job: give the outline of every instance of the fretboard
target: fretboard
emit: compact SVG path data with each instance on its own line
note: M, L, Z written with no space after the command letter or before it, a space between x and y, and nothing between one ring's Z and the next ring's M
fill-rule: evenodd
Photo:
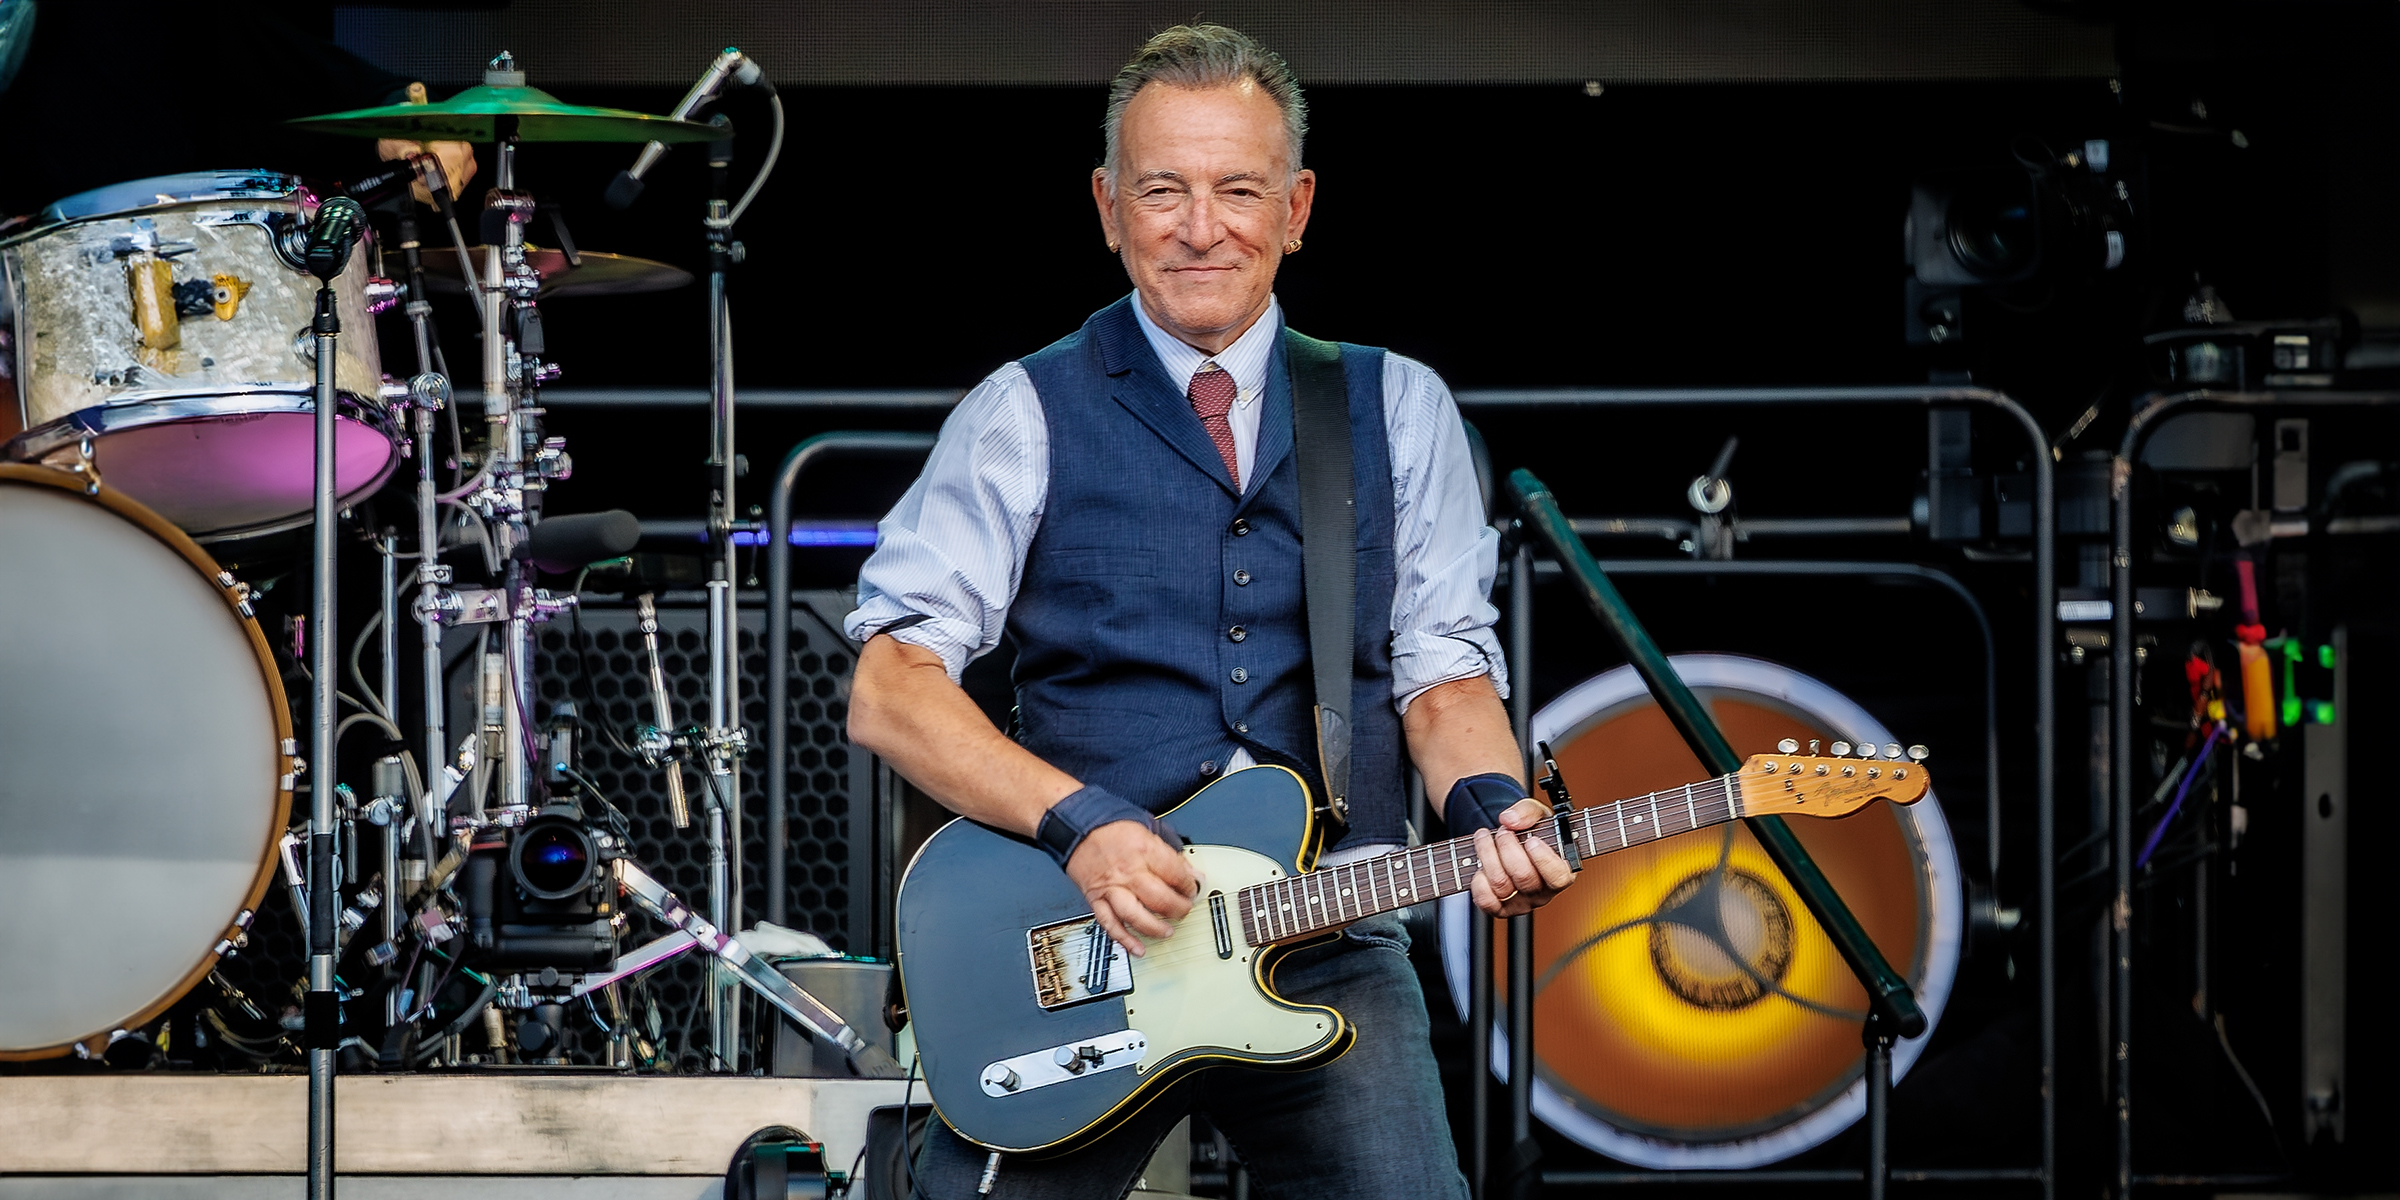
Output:
M1466 890L1480 868L1475 841L1470 835L1244 888L1237 895L1244 940L1253 947L1303 937L1371 916ZM1612 803L1580 808L1569 818L1581 854L1588 858L1734 820L1742 815L1735 776L1725 776ZM1554 822L1546 821L1524 835L1556 847L1557 832Z

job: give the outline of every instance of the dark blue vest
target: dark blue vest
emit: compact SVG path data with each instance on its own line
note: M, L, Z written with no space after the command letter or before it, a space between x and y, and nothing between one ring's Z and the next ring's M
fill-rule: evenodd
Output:
M1050 467L1046 504L1009 618L1022 745L1068 773L1158 811L1214 780L1238 746L1260 762L1291 766L1321 796L1305 613L1290 375L1280 337L1272 354L1250 490L1237 496L1219 453L1142 333L1128 297L1094 315L1081 330L1022 361L1039 395L1049 431ZM1390 614L1394 585L1394 512L1382 386L1383 350L1342 345L1357 494L1358 550L1350 833L1343 846L1406 841L1401 733L1391 696Z

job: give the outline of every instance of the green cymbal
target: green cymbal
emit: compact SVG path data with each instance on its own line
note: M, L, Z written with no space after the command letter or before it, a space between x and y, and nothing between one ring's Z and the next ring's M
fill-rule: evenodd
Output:
M294 119L286 123L304 130L356 137L491 143L503 140L503 126L513 119L515 139L520 142L659 142L672 144L715 140L731 135L729 127L624 110L567 104L534 87L482 85L466 89L444 101L422 104L399 104Z

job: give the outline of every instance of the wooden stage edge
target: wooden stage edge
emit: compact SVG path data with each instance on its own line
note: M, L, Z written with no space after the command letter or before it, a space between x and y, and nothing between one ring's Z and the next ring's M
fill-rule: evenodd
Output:
M682 1177L691 1183L719 1181L740 1141L767 1125L790 1125L825 1143L829 1165L846 1170L863 1145L869 1110L902 1102L903 1081L739 1077L480 1075L342 1075L336 1086L336 1169L339 1176L406 1176L412 1189L429 1176L552 1177ZM305 1173L307 1084L305 1076L143 1074L116 1076L0 1076L0 1200L21 1192L27 1176L81 1177L93 1184L129 1176L285 1176ZM658 1179L628 1195L689 1195L689 1185ZM282 1181L258 1180L265 1191L235 1188L241 1195L282 1195ZM159 1195L203 1194L168 1188ZM44 1194L75 1194L52 1186Z

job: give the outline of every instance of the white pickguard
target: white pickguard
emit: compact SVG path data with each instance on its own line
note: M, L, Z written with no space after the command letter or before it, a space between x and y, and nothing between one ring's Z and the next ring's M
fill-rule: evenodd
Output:
M1256 976L1257 958L1264 948L1244 945L1235 896L1241 888L1285 875L1271 858L1228 845L1187 846L1183 851L1202 880L1199 900L1169 938L1149 942L1146 955L1133 961L1134 988L1124 999L1128 1027L1143 1031L1149 1043L1137 1070L1145 1074L1182 1059L1220 1055L1240 1059L1289 1059L1343 1036L1344 1019L1330 1008L1289 1005L1264 993ZM1232 955L1220 959L1209 900L1212 893L1223 894Z

